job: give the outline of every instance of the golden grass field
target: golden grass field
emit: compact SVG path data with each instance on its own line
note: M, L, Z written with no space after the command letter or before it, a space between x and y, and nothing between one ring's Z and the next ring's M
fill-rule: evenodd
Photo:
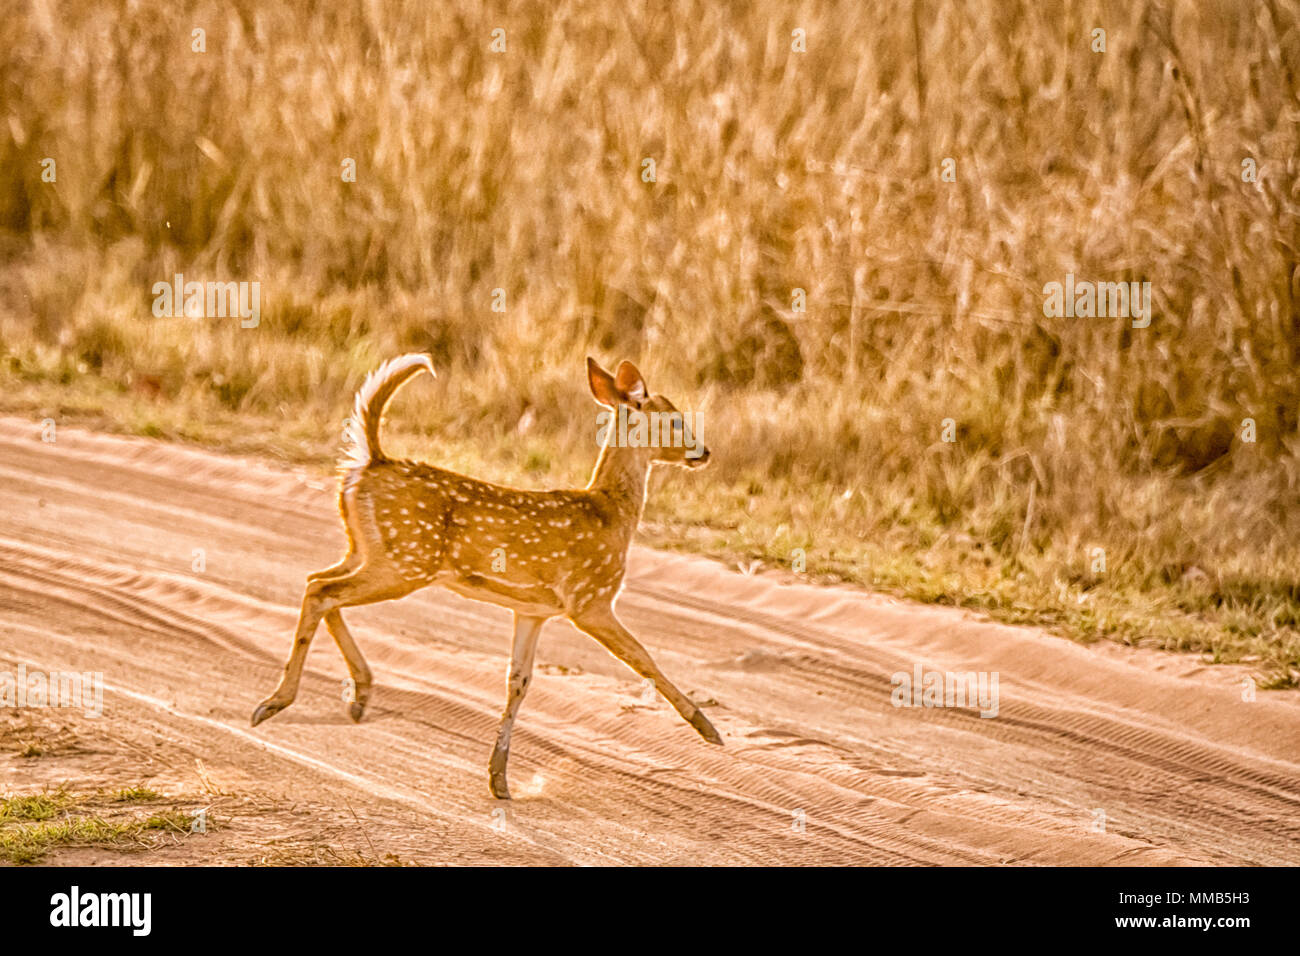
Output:
M1082 640L1104 637L1254 662L1267 683L1300 683L1300 269L1300 17L1294 2L912 0L878 3L370 3L364 4L32 1L0 18L0 409L39 420L46 417L327 465L336 455L353 392L368 369L400 351L429 351L440 376L410 389L390 411L388 447L500 480L538 486L584 483L598 447L582 359L635 359L654 388L699 415L714 461L705 474L662 474L653 484L643 537L655 543L787 568L804 548L808 573L1050 626ZM198 281L260 281L262 320L154 318L152 286L179 273ZM1044 316L1043 287L1069 274L1095 281L1150 281L1155 321ZM1093 52L1093 29L1106 30L1106 52Z

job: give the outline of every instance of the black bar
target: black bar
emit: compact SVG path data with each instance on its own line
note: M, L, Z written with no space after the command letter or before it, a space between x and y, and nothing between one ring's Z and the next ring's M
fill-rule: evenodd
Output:
M1220 945L1267 939L1293 929L1294 871L1282 869L1036 869L1022 868L810 869L571 869L543 872L522 868L427 869L343 868L12 868L0 871L0 890L7 905L5 942L113 939L117 944L276 941L341 945L353 940L375 945L393 933L437 946L524 944L546 936L561 947L581 939L601 948L673 933L693 948L714 943L732 948L742 940L771 945L792 932L803 950L812 942L835 937L869 947L876 941L968 945L1100 940L1186 941L1195 936ZM51 926L62 894L70 905L74 885L85 913L87 895L149 893L149 934L136 936L129 915L143 928L143 911L125 910L118 927ZM1154 925L1118 925L1133 918L1154 920ZM1191 920L1211 919L1209 928L1186 925Z

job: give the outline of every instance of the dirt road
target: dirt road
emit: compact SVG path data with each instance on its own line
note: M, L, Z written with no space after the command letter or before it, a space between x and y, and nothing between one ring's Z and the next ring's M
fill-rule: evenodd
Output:
M114 743L34 760L0 753L0 788L22 790L83 776L185 788L199 772L211 792L259 809L230 814L222 836L190 840L158 862L238 863L293 831L302 843L334 842L421 863L930 864L1065 864L1300 863L1300 694L1274 691L1243 701L1243 670L1204 666L1196 657L1075 644L1037 631L985 623L961 612L914 606L848 589L808 586L770 575L745 576L700 559L636 550L618 608L670 677L706 708L727 746L710 747L619 663L564 622L549 623L511 748L512 803L488 797L485 765L504 698L509 614L438 590L345 613L378 681L367 719L353 726L342 703L343 663L323 627L317 637L297 704L253 731L248 715L276 683L307 574L335 561L342 545L329 476L151 442L62 428L45 444L38 423L0 418L0 669L102 671L106 688L103 717L78 719L72 733ZM891 676L925 670L998 674L998 715L987 718L970 708L894 707ZM106 855L94 862L143 862Z

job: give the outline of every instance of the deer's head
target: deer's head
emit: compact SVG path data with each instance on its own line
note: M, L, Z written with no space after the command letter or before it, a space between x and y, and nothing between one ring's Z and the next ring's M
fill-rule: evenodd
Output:
M645 448L649 450L649 460L680 465L693 468L702 467L710 457L710 450L699 441L692 426L693 415L682 412L664 395L651 395L640 372L631 362L623 361L612 375L588 356L587 367L590 389L596 401L610 410L603 418L601 431L606 445Z

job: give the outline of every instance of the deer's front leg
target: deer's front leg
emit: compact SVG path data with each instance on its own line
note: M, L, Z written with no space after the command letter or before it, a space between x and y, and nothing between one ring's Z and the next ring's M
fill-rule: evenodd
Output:
M515 718L530 681L536 647L545 618L524 616L516 611L511 657L507 680L508 698L500 723L496 744L489 762L490 789L494 797L501 799L510 799L506 774L511 732Z
M610 652L643 678L652 681L654 687L703 738L713 744L722 745L722 738L700 708L666 678L645 649L618 619L611 606L591 605L569 619L580 630L593 637Z

